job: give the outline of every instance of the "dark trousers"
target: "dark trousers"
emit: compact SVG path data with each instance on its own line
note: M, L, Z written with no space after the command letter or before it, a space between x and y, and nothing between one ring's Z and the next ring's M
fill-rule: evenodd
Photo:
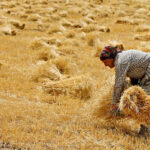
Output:
M138 79L132 78L130 78L132 86L133 85L138 85Z

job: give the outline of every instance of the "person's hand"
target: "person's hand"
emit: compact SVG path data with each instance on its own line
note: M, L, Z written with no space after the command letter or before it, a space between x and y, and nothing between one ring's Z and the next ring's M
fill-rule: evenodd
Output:
M117 104L111 104L110 111L111 113L116 112L118 108Z
M110 113L114 116L122 116L122 114L121 114L117 104L112 104L110 109Z

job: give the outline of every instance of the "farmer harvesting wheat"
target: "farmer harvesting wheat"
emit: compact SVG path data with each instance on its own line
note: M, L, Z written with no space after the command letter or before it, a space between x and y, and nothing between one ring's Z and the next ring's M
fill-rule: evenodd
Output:
M123 93L125 84L125 78L128 77L130 78L132 86L133 85L138 85L142 87L145 90L147 94L150 94L150 53L147 53L136 50L120 51L117 47L107 46L102 49L102 50L100 54L100 60L106 65L104 66L108 66L111 68L115 67L115 83L112 98L112 104L111 111L116 113L118 109L118 104L120 100L121 94Z

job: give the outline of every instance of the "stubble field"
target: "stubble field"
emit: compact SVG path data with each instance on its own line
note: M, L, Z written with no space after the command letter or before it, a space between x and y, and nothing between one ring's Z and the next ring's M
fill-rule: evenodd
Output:
M101 104L111 100L111 95L114 82L114 70L105 67L103 63L99 61L99 54L103 46L110 44L115 45L122 44L125 49L139 49L146 52L150 52L150 2L139 0L104 0L104 2L97 0L5 0L1 0L0 3L0 149L4 149L59 150L146 150L150 149L150 138L148 135L140 136L134 133L139 129L139 123L134 120L128 120L112 121L114 120L105 121L100 116L99 111Z

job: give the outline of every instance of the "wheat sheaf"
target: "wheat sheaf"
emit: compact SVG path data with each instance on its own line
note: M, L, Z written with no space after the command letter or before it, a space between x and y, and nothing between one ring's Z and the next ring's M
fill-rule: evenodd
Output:
M119 108L121 112L122 113L126 116L130 116L135 119L139 121L149 122L150 114L150 96L148 96L142 88L138 86L133 86L124 91L123 97L122 95L119 105Z

